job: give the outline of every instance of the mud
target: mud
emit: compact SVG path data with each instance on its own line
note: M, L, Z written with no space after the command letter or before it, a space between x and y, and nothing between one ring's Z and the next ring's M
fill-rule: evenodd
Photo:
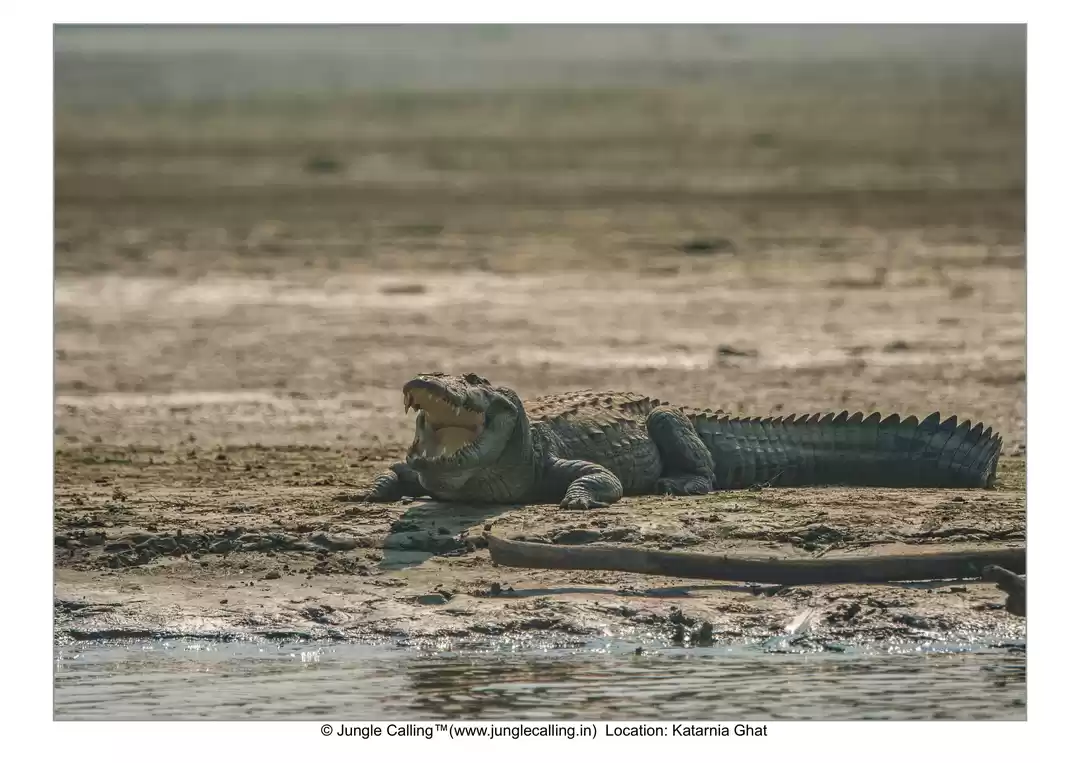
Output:
M568 543L621 543L654 548L783 555L880 554L927 547L956 549L1021 544L1025 538L1025 290L1022 72L912 69L884 99L880 74L848 72L840 85L805 69L797 83L782 66L761 82L736 79L612 90L355 94L336 100L132 104L90 109L59 104L56 135L55 596L58 640L161 634L468 642L486 638L559 639L650 633L689 643L798 634L818 645L910 638L1017 639L1025 630L992 583L768 589L608 574L493 568L481 539L483 530ZM410 501L384 507L346 501L405 450L412 429L400 406L400 387L414 372L477 372L528 396L584 387L634 390L678 403L765 415L847 409L923 415L938 410L990 424L1006 438L999 483L994 490L766 489L689 498L643 497L582 514L547 506L477 507Z
M839 489L766 489L689 498L644 497L585 513L564 511L555 506L475 507L412 501L380 507L344 502L341 488L366 481L385 461L372 459L351 468L343 448L97 449L99 459L59 452L55 547L58 638L92 639L154 635L228 637L248 634L282 638L457 640L513 634L535 637L660 634L681 643L779 635L801 616L813 618L814 640L855 642L965 633L983 638L1015 638L1023 633L1023 621L1004 612L1004 596L992 585L979 582L933 586L825 586L782 588L701 583L620 573L525 570L493 567L484 548L483 530L568 544L622 543L651 548L777 555L888 553L927 547L959 549L1024 543L1024 513L1018 458L1004 463L1006 484L993 491Z

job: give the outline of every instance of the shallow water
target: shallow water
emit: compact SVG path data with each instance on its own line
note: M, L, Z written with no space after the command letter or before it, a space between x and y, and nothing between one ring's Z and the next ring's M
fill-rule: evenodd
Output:
M56 719L278 719L407 720L442 719L527 720L590 719L594 720L945 719L1025 719L1026 709L1026 656L1022 649L941 644L893 646L887 652L850 649L844 652L787 650L767 651L752 645L688 649L662 648L635 654L633 645L612 643L525 652L502 650L452 653L354 644L144 641L124 643L78 643L56 648L54 710Z

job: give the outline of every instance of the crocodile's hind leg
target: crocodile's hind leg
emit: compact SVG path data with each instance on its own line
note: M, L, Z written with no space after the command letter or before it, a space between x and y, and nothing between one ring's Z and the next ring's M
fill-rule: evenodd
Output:
M651 438L659 450L663 467L663 476L657 481L657 490L661 493L681 495L698 495L712 492L714 483L714 462L710 452L690 421L681 411L670 406L661 406L651 411L646 421L646 426Z

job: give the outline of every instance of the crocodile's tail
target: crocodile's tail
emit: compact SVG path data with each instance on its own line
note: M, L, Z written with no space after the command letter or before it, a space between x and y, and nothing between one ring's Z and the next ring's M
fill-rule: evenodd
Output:
M699 415L692 417L698 432L714 456L717 489L737 489L763 484L778 486L843 484L848 485L908 487L993 487L1002 439L982 423L973 426L969 420L958 425L955 415L944 421L935 412L920 422L912 415L902 421L896 413L883 419L878 412L864 418L862 413L844 413L784 418L734 418L716 415Z

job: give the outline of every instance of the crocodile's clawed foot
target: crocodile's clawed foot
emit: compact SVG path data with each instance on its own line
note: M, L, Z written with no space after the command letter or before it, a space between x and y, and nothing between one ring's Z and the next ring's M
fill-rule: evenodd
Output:
M560 508L574 510L586 510L594 508L604 508L609 506L609 503L597 500L588 496L567 496L560 504Z
M370 492L364 491L366 492L352 493L342 493L335 496L331 499L336 502L357 503L370 502Z
M334 500L339 502L358 503L393 503L401 498L400 481L397 476L391 473L377 478L368 490L354 493L345 493L335 496Z
M702 476L693 475L685 477L679 477L661 478L657 483L657 492L664 495L704 495L713 491L712 480Z

